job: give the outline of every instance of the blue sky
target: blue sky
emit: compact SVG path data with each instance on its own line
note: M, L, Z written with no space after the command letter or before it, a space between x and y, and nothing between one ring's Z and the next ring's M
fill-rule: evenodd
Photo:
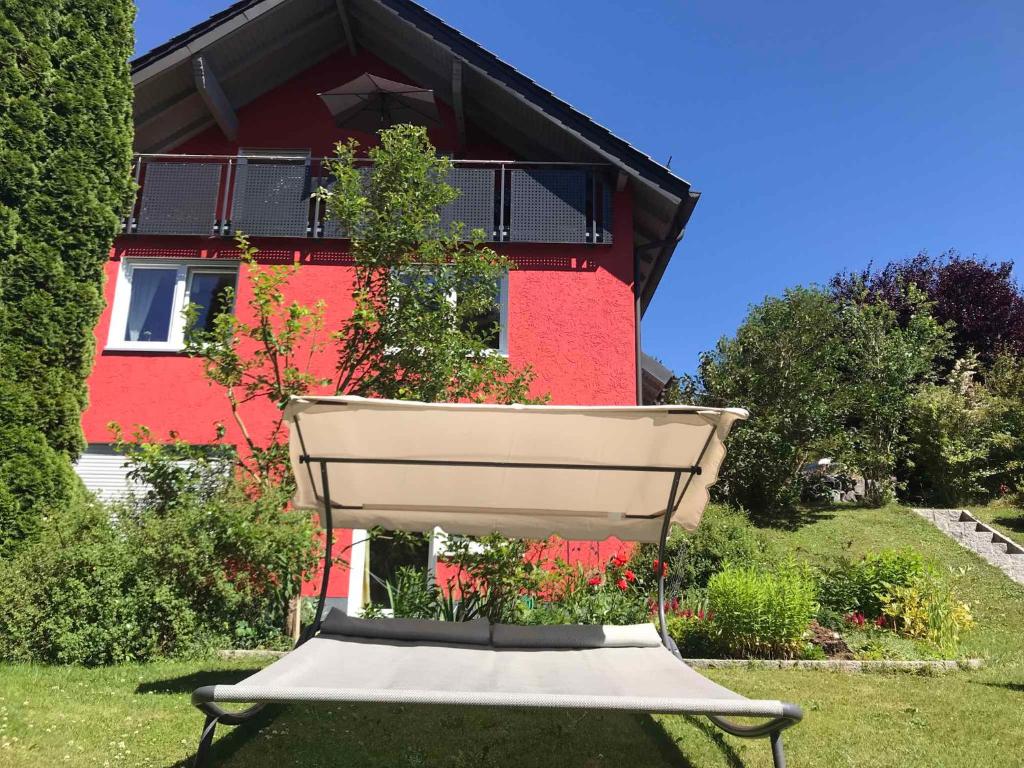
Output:
M700 353L737 327L749 305L796 283L824 282L837 271L950 248L994 260L1021 259L1024 228L1024 5L1020 0L875 3L646 1L629 4L610 0L421 0L430 10L642 150L671 167L704 194L643 324L643 347L680 373L694 370ZM230 0L139 0L136 49L142 53L228 5Z

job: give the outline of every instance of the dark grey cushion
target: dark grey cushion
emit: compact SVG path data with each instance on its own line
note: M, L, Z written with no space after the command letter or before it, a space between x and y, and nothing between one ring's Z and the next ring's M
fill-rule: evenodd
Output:
M561 625L529 626L498 624L492 625L492 643L496 647L547 648L599 648L654 647L661 645L661 639L653 624L644 624L620 626L608 625Z
M457 644L486 645L490 643L490 624L485 618L466 622L450 622L421 619L394 618L366 619L351 617L337 609L331 609L322 623L321 632L325 634L370 638Z

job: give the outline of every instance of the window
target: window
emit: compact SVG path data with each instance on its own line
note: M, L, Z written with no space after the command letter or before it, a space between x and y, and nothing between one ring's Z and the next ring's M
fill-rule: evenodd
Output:
M495 289L495 305L487 312L464 320L464 328L471 324L485 333L484 338L490 349L502 354L508 354L507 326L508 288L508 276L506 272L500 279Z
M168 262L148 259L144 261L124 261L118 274L107 349L163 351L180 351L184 346L185 322L183 311L186 306L196 305L196 327L210 331L216 316L233 310L233 294L237 281L237 265L214 265L207 262Z
M501 354L508 354L508 274L506 271L498 280L495 289L495 304L489 311L476 316L463 318L463 330L467 330L471 324L483 332L484 340L492 351ZM410 284L412 279L410 270L406 270L397 273L394 277L406 284ZM453 290L447 298L453 305L458 303L458 294ZM432 276L426 278L432 282Z
M434 528L431 534L420 540L415 537L394 537L385 532L371 538L367 530L355 528L352 532L352 545L348 554L349 568L348 596L345 600L344 610L351 616L360 616L368 604L372 603L381 608L386 615L393 615L393 608L387 586L389 582L395 582L398 570L403 567L411 567L424 573L426 579L436 581L438 557L445 553L445 533L439 528Z

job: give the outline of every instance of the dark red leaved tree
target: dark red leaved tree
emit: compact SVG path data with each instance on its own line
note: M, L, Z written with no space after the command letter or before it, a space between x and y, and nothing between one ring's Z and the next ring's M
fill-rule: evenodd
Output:
M953 322L953 351L956 358L962 357L970 350L975 351L983 363L991 363L1001 351L1024 357L1024 293L1013 278L1013 261L990 262L974 257L964 257L954 250L936 257L921 253L912 258L890 263L880 270L873 270L870 264L864 271L836 275L831 282L831 289L838 298L853 299L865 291L869 300L885 302L896 311L901 323L905 324L911 310L906 298L905 286L913 282L934 304L934 313L939 322Z

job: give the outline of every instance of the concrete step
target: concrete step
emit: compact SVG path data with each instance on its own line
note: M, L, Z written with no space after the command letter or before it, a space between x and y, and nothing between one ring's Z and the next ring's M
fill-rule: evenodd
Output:
M966 510L948 509L917 509L916 512L964 547L973 551L987 561L1004 571L1010 578L1024 585L1024 548L1009 537L995 530L975 517Z

